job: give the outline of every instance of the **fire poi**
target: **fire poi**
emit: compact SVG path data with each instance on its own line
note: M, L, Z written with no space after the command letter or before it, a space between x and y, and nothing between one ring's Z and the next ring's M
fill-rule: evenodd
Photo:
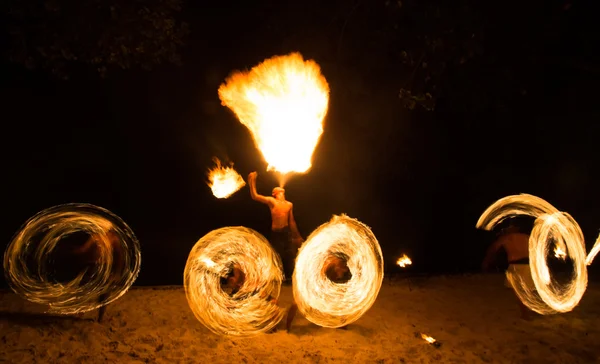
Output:
M478 221L476 227L489 230L504 219L520 215L527 215L536 218L529 240L529 252L531 275L533 279L533 284L525 277L507 271L507 278L514 288L516 293L523 303L532 310L541 314L551 314L570 311L578 305L587 287L588 277L587 273L585 247L583 234L578 224L569 214L559 211L553 206L541 198L526 194L522 194L504 197L487 208ZM552 279L546 260L547 253L550 249L550 244L553 240L557 249L567 253L573 263L572 279L567 283L561 284Z
M283 277L281 261L268 242L263 236L254 230L242 227L225 227L210 232L200 239L190 252L184 271L184 287L189 306L198 320L214 333L222 335L241 336L250 336L266 332L276 326L282 318L284 313L276 303L280 290ZM221 281L234 266L238 266L244 274L245 278L239 290L233 294L225 292L221 285Z
M304 173L311 169L313 153L323 133L323 123L328 109L329 93L328 83L321 73L318 64L311 60L305 61L300 53L292 53L284 56L276 56L266 60L247 72L234 72L218 90L223 105L231 109L236 115L241 123L249 129L256 145L268 164L267 170L273 170L280 173L280 184L283 188L285 175L291 172Z
M218 158L213 158L216 165L214 168L209 170L209 176L208 174L209 181L208 185L211 189L215 197L220 198L228 198L240 189L245 186L246 183L239 173L233 169L233 165L227 166L223 166Z
M334 217L328 222L317 228L306 240L299 251L293 276L293 294L299 310L308 320L320 326L334 328L345 326L359 319L374 303L381 287L383 279L383 259L381 249L377 240L369 227L356 220L344 215ZM335 283L328 279L324 271L325 262L332 255L343 256L347 258L347 265L352 276L349 281L342 283Z
M49 306L49 312L60 314L72 314L90 311L115 301L129 289L139 274L141 262L140 245L134 234L127 224L112 212L94 205L73 203L55 206L42 211L28 220L16 234L6 249L4 257L4 269L8 284L14 292L32 302ZM53 275L52 258L58 250L64 247L63 240L74 234L81 234L98 237L93 241L97 244L94 270L87 269L79 272L67 282L57 281ZM113 249L121 249L120 260L120 268L115 276L113 253Z

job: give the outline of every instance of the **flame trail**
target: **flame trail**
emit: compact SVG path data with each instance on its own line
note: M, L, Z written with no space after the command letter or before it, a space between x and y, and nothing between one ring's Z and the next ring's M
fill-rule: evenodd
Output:
M285 313L276 303L280 290L283 277L281 261L266 239L256 231L242 227L225 227L210 232L200 239L193 248L188 257L184 272L184 287L189 306L198 320L215 334L237 336L251 336L266 332L277 325ZM245 277L244 281L238 292L232 295L225 292L221 287L220 280L233 265L239 266Z
M322 225L311 234L302 246L299 251L293 276L293 291L295 300L301 313L310 321L320 326L333 328L345 326L357 320L373 305L381 287L383 279L383 259L381 249L376 238L368 227L357 220L341 214L341 216L335 216L328 222ZM351 279L344 283L335 283L328 279L325 272L325 263L330 255L342 254L348 257L347 265L352 275Z
M69 314L87 312L113 302L127 292L136 279L140 271L141 259L139 242L127 224L113 213L103 208L88 204L73 204L55 206L42 211L29 219L15 236L5 251L4 260L5 275L12 290L29 301L49 306L49 312L61 314ZM74 233L84 233L89 236L94 236L98 251L97 268L92 271L84 270L69 282L57 282L51 275L49 268L49 260L63 239ZM113 249L122 249L122 259L116 267L113 257Z
M233 163L228 167L222 166L220 160L215 157L214 161L216 165L213 169L209 170L209 181L208 185L211 189L215 197L220 198L228 198L240 189L246 184L242 177L233 168Z
M253 68L248 72L235 72L227 78L226 82L220 86L218 93L223 105L230 108L236 115L242 124L250 130L257 148L261 151L268 165L267 170L275 170L281 174L280 184L284 183L285 175L291 172L304 173L311 168L313 154L323 132L323 123L327 112L329 99L329 87L317 63L311 60L305 61L300 53L292 53L284 56L276 56L266 60Z

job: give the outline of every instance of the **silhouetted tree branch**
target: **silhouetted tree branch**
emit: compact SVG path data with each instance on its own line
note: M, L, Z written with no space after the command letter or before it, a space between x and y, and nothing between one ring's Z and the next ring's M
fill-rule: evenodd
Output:
M24 65L29 68L40 68L49 70L54 74L62 78L69 78L69 66L82 65L94 68L103 76L111 68L129 69L137 66L147 69L165 62L179 63L178 49L183 43L183 38L188 32L186 24L177 21L175 16L181 9L181 0L80 0L76 1L60 0L31 1L23 0L7 0L3 8L7 22L10 43L9 56L12 61Z

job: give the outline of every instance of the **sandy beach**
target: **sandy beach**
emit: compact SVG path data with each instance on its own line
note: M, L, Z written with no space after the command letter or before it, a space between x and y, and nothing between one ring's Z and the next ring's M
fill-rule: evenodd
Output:
M95 323L96 312L89 312L80 317L47 316L43 312L43 308L25 301L10 291L0 292L0 362L17 363L140 363L219 363L232 362L255 363L317 363L340 362L397 363L585 363L600 362L600 284L591 281L579 306L571 313L549 316L535 316L532 321L521 321L515 298L510 290L502 286L504 276L500 274L484 275L465 275L386 279L376 302L370 311L346 330L321 328L298 316L290 333L285 330L284 323L280 323L278 332L250 338L221 337L211 333L196 320L188 306L183 286L134 287L120 299L108 307L104 322ZM291 287L283 287L280 303L287 306L292 300ZM436 339L442 345L436 348L414 333L424 333Z

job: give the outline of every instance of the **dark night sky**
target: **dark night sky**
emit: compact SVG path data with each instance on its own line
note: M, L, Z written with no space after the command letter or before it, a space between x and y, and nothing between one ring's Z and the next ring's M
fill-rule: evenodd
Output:
M339 48L341 23L332 21L341 2L319 7L309 2L291 5L263 3L247 9L213 9L203 9L199 2L185 5L184 14L192 30L184 49L183 66L163 66L151 72L119 71L104 80L51 81L42 75L3 63L1 96L3 101L2 170L0 246L3 250L22 223L40 210L60 203L85 202L108 208L127 222L137 235L142 245L142 268L137 284L180 284L187 255L197 240L210 231L224 226L245 225L266 235L269 227L269 209L251 200L246 187L227 200L216 200L206 184L206 172L213 156L233 161L244 179L251 170L259 171L258 191L266 195L276 183L247 131L220 102L216 90L231 70L249 68L271 56L297 51L319 63L332 91L324 135L314 154L313 167L308 174L295 176L286 186L287 196L295 205L295 218L304 237L334 214L345 213L371 226L381 244L389 268L401 252L413 257L413 272L456 272L477 270L491 236L475 230L476 220L487 206L506 195L524 192L540 196L570 214L581 224L590 250L600 227L600 203L597 141L599 113L596 99L600 68L578 37L592 24L584 2L575 1L572 9L562 14L555 42L543 45L537 61L518 66L526 61L512 40L539 31L519 9L490 9L480 17L499 12L513 17L503 29L489 29L485 55L469 65L449 71L442 81L447 92L433 112L404 109L397 97L403 75L397 74L397 61L374 52L360 36L377 23L376 14L361 11L346 25L342 52ZM515 84L528 84L525 92L518 87L507 95L503 74L498 73L498 64L513 64ZM478 108L473 95L508 100L503 107ZM577 62L554 62L554 54ZM499 53L492 65L489 54Z

